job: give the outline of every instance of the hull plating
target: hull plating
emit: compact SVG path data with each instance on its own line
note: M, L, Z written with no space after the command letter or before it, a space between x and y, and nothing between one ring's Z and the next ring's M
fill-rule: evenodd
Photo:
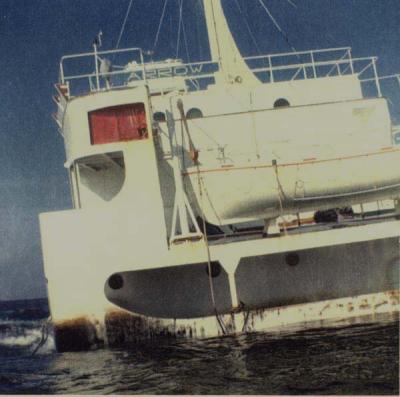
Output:
M382 318L386 319L398 320L400 307L398 290L380 293L358 296L298 305L284 306L276 308L237 312L221 316L221 321L224 325L227 335L235 335L251 332L281 332L288 328L292 330L319 327L327 327L341 325L349 325L362 322L379 322ZM87 350L107 346L113 347L125 344L136 343L152 340L179 338L190 338L201 339L224 336L215 316L199 318L194 320L182 320L160 319L141 316L116 309L112 309L105 315L103 328L99 328L98 323L83 318L61 322L55 324L55 338L58 351L66 351Z
M244 256L235 267L234 288L232 284L231 270L226 264L214 278L215 298L218 320L210 296L206 263L116 273L123 276L123 288L112 289L110 285L110 273L106 280L101 310L94 315L89 305L82 308L88 314L55 321L55 338L58 351L83 350L163 338L207 338L251 332L257 332L283 329L288 326L301 328L327 326L338 322L379 321L381 315L386 314L397 318L399 310L399 246L397 237L295 251L299 257L288 261L287 252L268 255ZM119 286L114 279L113 287ZM233 305L236 298L239 305ZM53 305L56 300L53 295Z
M212 283L214 302L211 297L207 263L196 263L152 269L122 272L112 275L105 286L105 294L108 300L120 307L134 313L160 318L195 318L213 315L216 309L219 314L229 314L234 307L240 306L249 310L270 308L294 304L298 304L380 292L398 288L398 281L399 249L398 237L377 240L262 255L242 256L237 264L233 266L224 261L216 261L212 263ZM117 277L120 282L117 286L114 281Z

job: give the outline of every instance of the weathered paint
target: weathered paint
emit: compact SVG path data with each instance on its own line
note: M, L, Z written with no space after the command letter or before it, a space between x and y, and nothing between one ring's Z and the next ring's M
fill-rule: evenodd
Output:
M236 241L222 240L206 246L203 239L196 241L179 238L180 244L168 244L175 220L174 209L178 209L183 236L187 209L218 225L251 220L263 220L308 209L312 211L381 198L398 198L398 168L390 166L400 158L398 149L380 150L392 144L392 134L388 104L384 98L364 99L357 72L347 76L320 76L310 79L274 82L271 64L271 84L258 84L254 87L234 44L218 0L207 0L205 11L213 55L219 51L221 69L232 74L229 84L216 73L213 89L164 95L151 95L148 87L139 85L100 91L72 99L68 86L59 86L61 117L57 116L64 139L76 210L41 215L41 232L49 299L59 350L72 350L166 336L206 338L221 335L222 331L232 334L327 320L353 318L398 310L398 295L378 292L396 289L400 221L387 220L342 229L278 235L271 239L251 238ZM87 113L107 107L121 106L144 102L149 138L142 140L92 145ZM175 301L160 284L178 267L218 260L227 274L225 285L216 289L224 294L221 320L217 321L208 303L207 278L203 270L200 285L193 282L197 277L187 278L189 289L179 288L181 271L168 285L178 295ZM112 274L129 272L134 288L139 275L159 268L166 269L157 288L132 289L122 296L103 289ZM119 151L124 170L112 173L113 184L104 183L102 173L89 177L80 172L80 163ZM183 117L177 113L179 100L185 109L198 108L205 117L188 121L187 135L177 133ZM171 68L180 67L175 74L186 74L179 62L166 62L161 71L168 87ZM194 302L201 308L194 312L181 292L192 291L203 294ZM152 110L165 113L169 122L153 125ZM185 178L188 205L178 183L183 170L187 171ZM195 166L187 144L190 140L200 157ZM225 42L221 53L216 47L215 33ZM356 201L338 197L339 193L360 195ZM284 262L290 252L300 257L300 265L291 260ZM149 318L144 315L160 317L188 317L184 320ZM278 98L291 105L275 109ZM143 316L126 313L114 305L126 308ZM382 197L377 187L391 187ZM362 244L356 251L349 252L351 244ZM344 252L345 259L338 265L335 259ZM174 87L180 90L184 81L182 77ZM342 251L332 251L341 245L345 246ZM389 168L377 158L385 158ZM148 278L154 285L157 278ZM359 297L343 298L353 294ZM181 169L174 168L180 162Z
M227 335L237 335L250 332L266 332L278 330L282 331L289 327L293 329L300 329L335 326L339 324L352 324L360 322L376 322L381 319L381 315L394 320L398 319L400 308L400 290L385 291L386 292L297 305L284 306L275 308L247 311L242 309L220 317ZM203 339L217 337L225 335L214 316L188 320L160 319L136 315L120 309L112 309L106 313L103 325L100 321L82 317L72 320L55 323L56 346L59 351L68 351L87 350L107 346L112 347L149 340L168 339Z
M74 351L82 351L105 346L104 345L104 334L103 330L99 330L100 321L96 320L91 320L85 316L78 318L60 322L54 324L54 335L57 349L59 352Z

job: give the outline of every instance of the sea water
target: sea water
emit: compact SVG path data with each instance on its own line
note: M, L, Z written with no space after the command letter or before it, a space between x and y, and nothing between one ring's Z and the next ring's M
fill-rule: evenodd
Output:
M399 323L392 318L373 323L294 331L287 330L273 333L260 333L198 341L149 342L117 349L111 349L74 353L56 353L51 332L44 345L34 353L42 339L43 325L49 313L46 300L30 301L0 303L0 394L7 394L192 394L371 394L388 395L399 394Z

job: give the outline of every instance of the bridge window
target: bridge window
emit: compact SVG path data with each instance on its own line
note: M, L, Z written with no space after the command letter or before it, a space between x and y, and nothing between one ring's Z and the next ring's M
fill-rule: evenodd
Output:
M166 116L164 112L163 112L158 111L154 113L153 117L154 121L161 122L165 122L166 120Z
M144 103L135 103L126 105L103 108L88 113L89 121L91 141L91 145L144 139L148 137L146 118Z
M289 101L287 99L283 98L278 98L274 103L274 108L287 107L291 106L290 105Z
M191 119L202 118L203 116L203 114L201 110L197 108L192 108L187 111L186 116L187 119Z

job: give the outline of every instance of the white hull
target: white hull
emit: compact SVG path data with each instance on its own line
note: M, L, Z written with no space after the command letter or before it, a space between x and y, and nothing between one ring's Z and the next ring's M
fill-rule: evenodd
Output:
M349 48L270 55L252 58L264 66L254 66L252 71L240 55L229 30L219 0L203 0L213 61L187 65L178 60L144 63L144 52L139 48L99 51L95 42L93 52L62 57L55 118L64 139L74 210L40 215L40 222L45 270L58 350L73 350L166 336L213 337L217 335L266 330L289 325L399 313L400 209L400 149L395 145L388 104L381 91L374 58L353 58ZM273 232L272 220L283 216L361 204L379 200L393 201L391 214L361 217L343 222ZM364 96L364 72L370 70L377 97ZM116 54L132 57L123 69L112 70L109 59ZM244 234L237 232L248 221L264 222L265 229ZM206 221L219 226L229 235L208 238ZM85 65L79 74L65 66L73 61Z
M56 343L59 350L73 350L93 345L114 344L151 337L172 336L213 337L223 334L214 313L206 269L207 257L203 241L181 243L168 252L158 251L157 245L146 244L147 236L139 242L138 237L129 233L130 221L124 212L106 214L102 211L69 211L40 216L51 310L56 329ZM210 245L211 259L222 264L221 274L213 280L217 312L229 334L251 331L261 331L276 327L330 319L351 318L385 312L399 312L398 282L400 221L388 221L270 238L245 239L229 243L217 240ZM117 273L122 276L125 285L119 289L110 288L110 276ZM287 253L299 254L300 261L296 266L286 264ZM119 240L110 237L116 234L120 236ZM71 235L70 230L81 230ZM80 247L71 251L70 246ZM77 338L81 341L75 346Z

